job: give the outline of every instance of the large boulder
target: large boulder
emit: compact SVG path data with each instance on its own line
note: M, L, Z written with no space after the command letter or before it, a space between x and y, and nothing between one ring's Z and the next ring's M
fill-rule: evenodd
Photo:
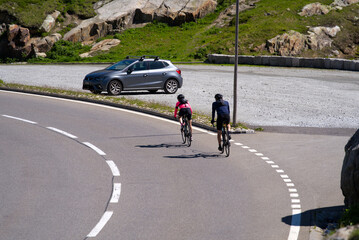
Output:
M334 27L313 27L309 29L308 34L309 32L308 39L308 44L310 49L315 50L321 50L327 47L331 48L332 46L333 39L341 29L340 29L339 25Z
M55 26L56 20L60 14L60 12L56 10L51 14L47 15L46 19L45 19L40 28L40 30L46 32L50 32L53 28Z
M347 207L351 206L355 204L359 204L359 128L348 142L345 147L345 155L342 167L341 176L341 186L342 192L345 198L344 202Z
M289 31L289 32L282 35L279 35L269 40L267 40L266 47L271 54L275 54L275 53L281 56L295 56L301 54L307 47L306 42L307 44L307 37L304 35L298 32L294 31Z
M80 24L65 35L63 40L67 40L77 42L92 41L112 33L120 32L137 24L141 24L151 22L155 20L165 22L171 25L175 25L200 18L215 10L217 3L215 0L189 0L185 1L181 0L113 0L95 10L97 14L94 18L84 20Z
M321 15L329 13L331 9L330 8L330 7L326 5L322 5L321 3L312 3L303 7L302 11L298 14L301 16L306 16Z
M29 29L20 26L15 24L8 26L7 43L8 41L7 49L5 49L5 54L14 58L21 59L25 58L30 55L32 50L30 42L30 33Z

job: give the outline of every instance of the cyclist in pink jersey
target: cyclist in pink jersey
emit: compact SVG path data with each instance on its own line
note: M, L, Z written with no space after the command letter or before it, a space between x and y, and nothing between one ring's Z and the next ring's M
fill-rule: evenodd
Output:
M176 104L174 115L175 119L177 116L177 111L178 113L179 119L180 125L181 123L181 128L183 127L183 123L182 119L184 115L187 115L187 118L189 122L189 126L191 137L192 139L192 109L188 101L189 100L186 100L183 94L179 94L177 97L178 102ZM178 109L180 109L179 112L178 111Z

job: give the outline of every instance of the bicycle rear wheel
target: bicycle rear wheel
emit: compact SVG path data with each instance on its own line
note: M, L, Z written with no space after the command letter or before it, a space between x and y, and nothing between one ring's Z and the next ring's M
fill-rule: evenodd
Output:
M230 154L230 148L229 133L227 128L225 133L226 139L224 149L226 153L226 156L227 158Z
M186 142L187 140L187 146L190 147L191 145L191 140L192 142L191 138L191 134L189 130L188 130L186 134L186 139L187 137Z
M226 136L224 129L222 129L222 135L221 150L222 148L221 153L223 154L225 150Z
M186 137L185 133L186 135L185 131L185 127L183 125L183 129L181 126L181 135L183 143L183 144L186 143Z

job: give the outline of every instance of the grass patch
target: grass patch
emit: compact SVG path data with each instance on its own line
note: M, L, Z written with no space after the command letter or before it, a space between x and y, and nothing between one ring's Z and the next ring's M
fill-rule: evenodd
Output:
M89 99L103 102L119 104L127 106L134 107L151 111L167 115L172 117L174 112L174 108L157 102L151 101L144 101L136 99L130 99L123 96L112 96L101 94L94 94L90 93L67 90L58 89L49 87L44 87L24 85L21 84L7 83L1 80L0 81L0 87L4 88L13 89L23 90L41 93L54 94L61 96L67 96L71 97ZM193 122L199 123L211 127L211 117L205 114L198 112L194 112L192 118L193 116ZM238 123L235 128L249 129L243 124Z
M357 204L345 209L345 210L340 220L340 226L343 227L350 225L354 225L359 224L359 204Z

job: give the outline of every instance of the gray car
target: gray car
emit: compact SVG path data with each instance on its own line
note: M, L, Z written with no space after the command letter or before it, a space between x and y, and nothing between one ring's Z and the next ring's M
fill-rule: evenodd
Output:
M83 90L89 90L93 93L97 94L106 91L111 95L118 95L123 91L147 90L154 93L158 90L162 89L169 94L174 94L178 89L182 87L183 80L181 75L181 71L168 60L164 60L157 58L149 58L141 57L139 58L125 59L110 66L105 69L89 73L85 77L83 81Z

